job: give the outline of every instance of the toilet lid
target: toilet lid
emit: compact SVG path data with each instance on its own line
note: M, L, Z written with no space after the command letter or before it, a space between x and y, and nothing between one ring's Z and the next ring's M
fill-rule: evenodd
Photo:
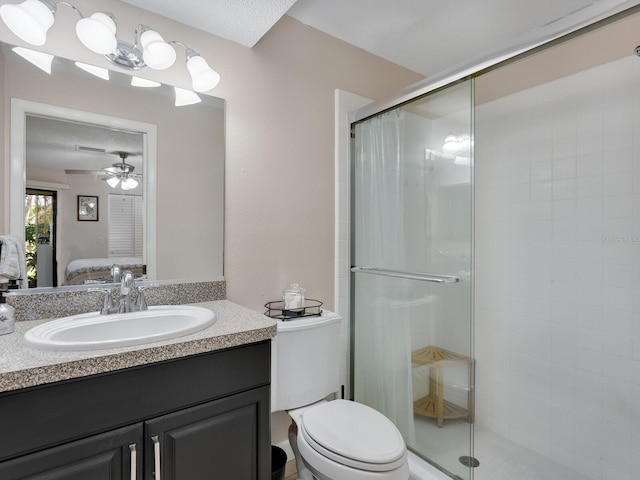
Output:
M303 436L316 451L340 463L358 468L372 470L384 470L396 468L396 464L404 462L405 444L401 434L392 422L379 412L365 405L345 400L333 400L303 412L301 423Z

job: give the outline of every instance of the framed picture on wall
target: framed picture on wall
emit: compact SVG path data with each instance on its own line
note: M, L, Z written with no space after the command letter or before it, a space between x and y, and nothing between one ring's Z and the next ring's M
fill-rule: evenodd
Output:
M77 221L98 221L98 196L77 195Z

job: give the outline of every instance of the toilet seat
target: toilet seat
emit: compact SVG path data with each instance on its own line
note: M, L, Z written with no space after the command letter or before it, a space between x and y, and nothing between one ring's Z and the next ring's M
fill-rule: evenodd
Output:
M372 472L385 472L400 468L406 461L406 448L401 434L392 422L379 412L365 405L345 400L334 400L303 410L298 428L307 444L315 451L328 459L351 468Z

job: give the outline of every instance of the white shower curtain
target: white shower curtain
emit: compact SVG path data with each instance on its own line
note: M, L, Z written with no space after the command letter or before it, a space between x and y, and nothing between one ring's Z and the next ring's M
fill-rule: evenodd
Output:
M357 354L354 363L354 392L355 400L372 406L392 420L409 442L414 437L411 374L411 338L410 309L401 306L411 288L409 281L356 273L354 297L355 347ZM356 247L353 263L357 266L407 271L404 209L406 173L403 156L405 113L400 109L395 109L356 126L354 182L356 195L353 221Z

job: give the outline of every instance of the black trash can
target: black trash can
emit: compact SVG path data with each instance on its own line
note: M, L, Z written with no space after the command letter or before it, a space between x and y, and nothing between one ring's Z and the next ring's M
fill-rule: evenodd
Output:
M285 469L287 461L287 456L285 451L279 447L271 445L271 480L285 480Z

